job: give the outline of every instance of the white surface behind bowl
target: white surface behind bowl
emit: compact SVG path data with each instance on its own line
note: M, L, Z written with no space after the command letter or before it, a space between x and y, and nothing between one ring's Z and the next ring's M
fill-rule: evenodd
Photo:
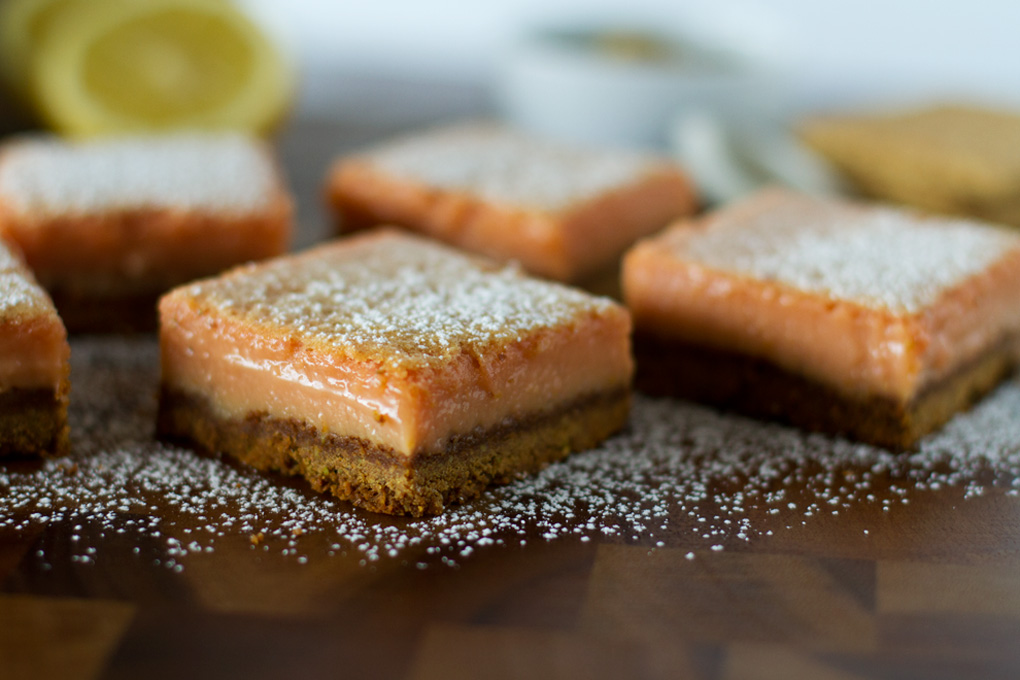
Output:
M264 14L288 36L299 61L310 66L298 111L303 112L307 104L339 111L360 92L334 87L315 78L339 70L367 78L383 75L489 84L508 44L536 25L619 16L702 37L764 35L789 56L790 79L795 89L791 104L800 110L902 102L926 98L964 97L1020 107L1020 44L1015 37L1020 21L1020 3L1010 0L823 0L556 0L492 0L470 3L459 0L376 0L370 3L340 3L329 0L240 0Z

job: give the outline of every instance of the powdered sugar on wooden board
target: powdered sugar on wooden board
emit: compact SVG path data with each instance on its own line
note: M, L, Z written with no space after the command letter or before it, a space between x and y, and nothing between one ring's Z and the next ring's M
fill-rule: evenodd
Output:
M530 541L620 541L656 548L683 536L685 545L716 551L735 542L752 541L824 515L836 515L863 504L893 512L912 497L948 486L959 487L961 499L992 491L1018 496L1020 486L1020 382L1009 382L975 409L924 441L919 452L899 456L874 448L720 414L691 404L637 397L629 429L594 450L575 455L529 479L490 490L482 499L434 518L411 520L372 515L290 483L152 439L158 348L153 339L78 338L73 341L72 456L33 465L0 463L0 531L21 531L62 523L142 536L163 545L160 565L173 570L187 569L189 555L216 550L218 542L251 537L253 551L276 551L299 562L354 556L367 566L391 559L421 568L462 563L481 550ZM103 560L102 542L75 530L71 537L73 559L85 564Z
M263 209L276 194L278 181L272 163L258 142L238 134L206 134L195 133L148 137L129 137L106 140L70 142L52 137L31 137L12 142L0 157L0 200L15 212L26 216L77 215L145 208L194 209L250 213Z

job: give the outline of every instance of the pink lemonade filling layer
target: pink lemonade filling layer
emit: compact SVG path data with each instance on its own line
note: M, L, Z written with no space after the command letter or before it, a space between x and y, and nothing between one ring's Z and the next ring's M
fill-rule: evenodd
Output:
M747 278L678 259L669 252L644 243L632 252L624 267L624 290L637 327L663 335L768 359L788 370L816 379L850 394L874 394L905 400L1020 330L1020 308L1015 301L1020 285L1020 250L1012 250L988 268L943 291L934 303L917 313L897 314L888 310L801 291L786 285Z
M17 388L24 389L57 389L66 376L69 351L63 327L55 315L51 318L44 316L0 323L0 391Z
M441 452L451 436L498 425L507 419L541 413L586 395L628 387L632 371L629 340L630 318L622 309L602 316L581 317L572 325L538 331L520 340L483 353L463 352L437 368L397 369L371 357L346 357L341 349L326 352L283 334L272 334L233 319L200 313L183 301L164 299L161 339L164 386L207 398L221 417L242 418L252 413L264 413L276 419L292 419L315 427L319 432L359 437L408 457L421 453Z
M634 240L658 229L670 220L693 209L694 201L688 180L679 170L666 165L652 165L626 182L595 195L582 197L556 208L487 200L464 189L447 188L440 190L419 181L401 176L393 177L370 163L350 161L337 170L334 181L344 188L345 195L385 212L381 221L414 225L440 239L497 259L516 259L531 271L555 280L570 281L594 273L609 263Z

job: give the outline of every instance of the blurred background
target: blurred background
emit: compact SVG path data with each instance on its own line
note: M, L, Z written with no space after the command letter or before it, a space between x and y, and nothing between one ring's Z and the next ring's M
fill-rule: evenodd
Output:
M796 139L795 128L808 117L825 113L886 112L951 102L1011 112L1020 110L1020 4L1009 0L729 0L490 0L486 2L391 0L356 3L303 0L0 0L0 71L9 84L29 72L27 93L0 101L0 131L35 125L75 135L175 126L234 126L281 138L285 166L314 207L319 179L331 157L400 131L467 117L495 117L551 138L607 146L640 147L674 155L692 171L709 203L727 200L769 181L817 192L837 191L836 178ZM192 18L168 29L163 19L131 23L127 5L190 13ZM256 43L237 21L205 8L226 6L250 22L275 48Z
M548 28L644 30L733 52L776 77L787 90L782 103L792 110L895 105L936 98L973 99L1008 105L1020 105L1020 47L1015 28L1020 25L1020 3L1004 0L760 0L594 0L491 0L484 2L389 0L353 4L316 0L245 0L247 6L266 20L295 52L303 77L298 113L319 116L355 115L385 97L385 85L428 83L441 87L425 114L442 108L443 85L461 85L494 94L530 39ZM448 103L453 109L466 103L457 99Z
M610 92L624 80L649 79L652 65L670 74L660 89L672 91L676 106L704 103L711 95L698 80L696 64L684 55L654 64L654 46L646 45L643 64L639 48L631 49L631 72L623 73L595 50L574 54L569 69L548 33L576 31L641 34L678 45L682 51L692 46L728 53L732 89L749 88L747 73L751 71L772 91L768 104L786 115L816 110L893 106L933 100L970 100L1015 107L1020 106L1020 44L1015 35L1020 22L1020 4L1009 0L756 0L490 0L480 3L445 0L377 0L367 3L339 3L328 0L237 0L281 44L292 59L300 80L292 112L301 117L407 123L481 109L539 116L527 98L547 96L535 72L557 77L558 97L567 101L600 66L605 80L597 85ZM0 4L52 5L54 0L0 0ZM604 101L604 111L588 110L590 117L613 114L612 101Z
M322 0L245 0L245 4L286 46L300 68L295 111L298 118L375 125L387 129L417 127L439 119L495 114L515 125L553 138L601 145L640 146L674 154L692 171L709 202L726 201L765 183L779 182L813 192L840 191L838 179L796 139L792 131L804 118L821 113L883 113L947 103L1020 110L1020 3L1004 0L727 0L490 0L486 2L379 0L354 6Z

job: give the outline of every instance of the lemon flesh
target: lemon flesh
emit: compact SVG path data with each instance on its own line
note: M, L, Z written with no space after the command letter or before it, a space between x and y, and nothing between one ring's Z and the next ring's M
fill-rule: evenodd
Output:
M212 0L96 0L69 7L49 20L43 28L33 60L32 85L37 108L56 130L76 136L177 128L232 128L265 133L282 117L291 94L290 73L281 55L256 26L229 4Z

